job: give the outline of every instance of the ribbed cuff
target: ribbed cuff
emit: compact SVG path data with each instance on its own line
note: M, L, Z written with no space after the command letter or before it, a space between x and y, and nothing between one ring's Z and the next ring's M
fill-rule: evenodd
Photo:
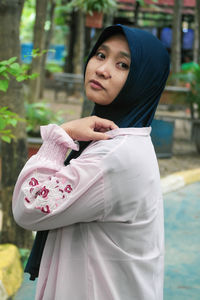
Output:
M39 159L43 159L53 161L58 164L63 164L64 161L66 157L66 155L69 149L77 150L78 152L79 148L79 147L78 143L73 141L69 135L59 126L55 124L50 124L46 126L41 126L41 136L43 140L43 143L38 152L37 155Z

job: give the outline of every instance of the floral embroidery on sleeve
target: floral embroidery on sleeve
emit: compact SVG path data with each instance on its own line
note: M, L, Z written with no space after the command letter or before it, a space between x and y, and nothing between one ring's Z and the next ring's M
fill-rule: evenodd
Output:
M74 190L70 184L64 184L61 179L56 178L53 176L49 176L48 179L43 182L38 179L37 176L32 176L34 177L29 178L24 184L22 188L25 194L24 200L27 207L29 208L33 208L38 209L42 212L46 214L50 213L53 211L69 198L69 194Z

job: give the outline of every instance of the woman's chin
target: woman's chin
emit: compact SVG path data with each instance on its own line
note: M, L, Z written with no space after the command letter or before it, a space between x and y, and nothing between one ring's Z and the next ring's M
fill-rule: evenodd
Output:
M101 99L97 97L90 97L90 96L86 94L88 100L94 103L99 105L106 106L110 104L110 101L106 99Z

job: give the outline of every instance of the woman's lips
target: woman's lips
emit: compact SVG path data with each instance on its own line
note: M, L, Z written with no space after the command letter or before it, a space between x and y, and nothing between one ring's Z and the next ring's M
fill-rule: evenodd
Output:
M90 85L93 89L100 90L104 89L104 88L98 81L94 80L90 80Z

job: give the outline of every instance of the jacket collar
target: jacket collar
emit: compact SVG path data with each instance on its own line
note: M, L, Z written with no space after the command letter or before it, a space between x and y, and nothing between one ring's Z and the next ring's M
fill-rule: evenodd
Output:
M131 127L129 128L121 128L115 129L107 132L105 133L109 135L109 137L113 138L117 136L123 135L127 135L144 136L149 136L151 132L151 127L143 127L141 128Z

